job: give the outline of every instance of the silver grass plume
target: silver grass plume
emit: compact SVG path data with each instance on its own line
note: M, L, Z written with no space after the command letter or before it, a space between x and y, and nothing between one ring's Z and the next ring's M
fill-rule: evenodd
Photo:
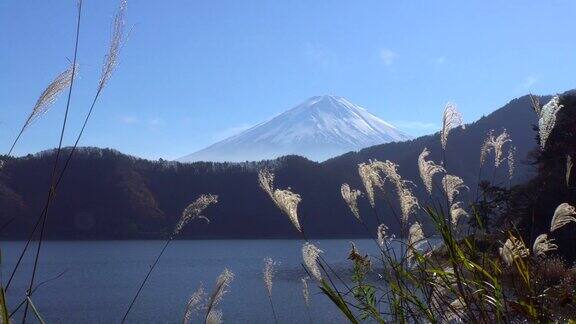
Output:
M124 33L125 17L127 6L127 0L121 0L118 8L115 14L112 26L112 33L108 52L105 56L97 91L101 91L107 84L118 64L118 56L124 40Z
M414 255L414 251L416 250L418 245L425 239L421 224L417 221L411 225L409 229L408 238L407 260L411 260L412 259Z
M567 155L566 160L566 185L569 186L570 179L571 175L571 171L573 167L573 161L570 155ZM2 165L0 165L0 170L2 167Z
M448 198L449 203L452 204L456 195L460 193L460 191L464 189L468 189L468 188L460 177L454 175L446 174L442 180L442 184Z
M457 226L461 217L467 217L469 216L467 212L461 207L461 202L456 202L451 205L450 209L451 223L454 228Z
M398 184L402 182L402 179L397 170L398 166L398 165L391 161L387 160L383 162L382 161L374 160L375 161L371 161L374 169L378 171L381 171L385 176L385 178L394 184Z
M190 297L187 303L183 320L183 324L187 324L191 323L193 316L205 307L205 303L206 295L202 283L198 288Z
M267 169L261 169L258 174L259 186L269 195L272 200L274 200L274 174Z
M408 185L412 183L403 179L402 178L397 171L398 165L388 160L384 162L378 161L372 161L372 164L376 170L382 171L388 180L394 184L398 195L402 214L402 220L403 224L407 223L410 215L416 211L419 207L418 199L414 196Z
M556 95L546 104L542 108L538 124L539 128L540 144L541 148L544 149L546 145L547 140L553 129L556 123L556 118L558 111L564 106L559 104L560 98Z
M454 103L448 102L445 107L443 115L442 124L441 137L441 141L442 149L445 150L447 145L448 136L451 129L461 126L464 127L462 116Z
M536 112L539 117L541 116L541 112L542 106L541 108L540 102L538 97L531 94L529 96L531 102L531 106L535 112Z
M301 279L302 287L302 291L303 297L306 307L309 307L310 305L310 298L309 289L307 281L310 278L308 277L302 277Z
M429 156L430 152L426 147L418 157L418 164L420 176L425 186L428 193L431 194L433 185L433 178L435 174L440 173L444 173L445 169L440 165L438 165L432 161L426 161L426 158Z
M389 235L388 234L388 230L389 228L384 224L380 224L377 229L377 241L381 248L384 248L387 241L392 240L395 238L395 234Z
M550 232L552 232L562 227L571 222L576 222L576 208L568 203L563 203L556 207L553 217L551 221Z
M362 163L358 165L358 170L360 177L365 189L367 196L371 206L375 208L375 189L378 188L383 189L383 180L380 175L377 169L374 168L374 165L371 160L368 164Z
M207 307L206 321L210 315L214 310L216 306L220 303L224 296L228 291L229 286L231 282L232 282L234 278L234 274L229 270L226 267L221 274L217 277L215 288L210 297Z
M205 322L205 324L219 324L223 323L222 316L223 318L223 314L222 310L216 309L212 309L207 315Z
M503 160L503 148L504 144L511 141L510 137L506 130L504 129L502 133L496 137L495 136L494 141L492 144L494 150L495 158L495 166L499 168L499 166Z
M209 219L201 214L207 207L218 202L218 196L210 194L205 195L203 194L193 202L186 207L182 213L179 221L175 227L173 232L173 236L178 235L188 222L194 219L202 219L209 223L210 221Z
M528 257L530 253L529 249L525 246L524 242L511 235L506 241L503 246L499 248L499 253L502 259L508 266L512 265L515 259Z
M272 295L273 279L275 273L275 269L274 268L275 262L269 257L268 257L264 259L263 278L263 280L269 296L271 297Z
M69 87L73 77L73 70L76 76L78 67L70 66L68 69L58 75L44 90L37 100L30 114L26 120L22 128L22 131L32 124L36 120L41 116L46 113L62 92Z
M318 262L319 254L324 252L314 245L310 243L306 242L302 248L302 254L304 263L307 268L312 275L316 280L321 281L322 276Z
M401 210L402 214L402 220L405 225L408 222L409 216L416 211L419 207L419 203L417 199L409 188L404 185L398 188L398 192L400 203Z
M543 256L549 251L555 250L559 247L557 245L553 243L554 239L548 239L548 235L546 234L540 234L535 240L533 246L533 252L535 256Z
M299 221L297 211L298 204L300 203L301 199L300 195L294 193L289 190L280 190L276 189L274 193L274 199L277 205L289 218L298 231L302 232L301 227Z
M508 170L509 179L513 179L512 178L514 174L515 166L515 157L516 149L515 147L511 147L508 152L507 160Z
M494 140L494 136L493 134L494 130L490 130L488 133L486 138L483 143L481 147L480 156L480 165L481 167L484 163L488 155L492 148L492 144Z
M510 137L505 128L502 133L498 136L494 136L493 131L494 130L490 130L481 148L480 161L480 165L483 165L490 151L494 150L494 164L498 168L503 160L503 149L505 144L511 141Z
M280 189L274 189L274 174L267 169L263 169L258 172L259 185L270 197L275 204L289 219L298 231L302 232L301 226L299 222L297 211L298 205L301 200L301 196L287 189L282 190Z
M408 186L410 182L402 179L397 170L398 165L388 160L384 162L376 160L370 160L368 164L362 163L358 165L358 170L366 191L370 203L374 208L374 189L379 188L382 190L384 186L384 180L380 173L395 186L399 199L402 215L402 220L405 224L408 220L409 216L419 208L419 204L417 199Z
M345 182L341 187L341 194L344 200L356 218L361 221L361 219L358 207L357 200L358 197L362 195L360 191L355 189L351 189L349 185Z

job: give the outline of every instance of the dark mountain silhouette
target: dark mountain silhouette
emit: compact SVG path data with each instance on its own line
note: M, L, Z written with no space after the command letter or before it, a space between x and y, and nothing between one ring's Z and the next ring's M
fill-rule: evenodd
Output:
M576 157L576 92L571 92L560 97L560 103L563 107L556 115L556 123L549 136L544 150L534 151L534 159L538 174L528 182L516 187L509 200L513 202L513 206L505 219L517 225L525 242L533 242L539 234L548 234L558 246L556 253L566 260L566 264L572 264L576 259L576 243L574 239L576 224L570 223L551 233L550 228L555 209L564 202L576 207L576 169L572 165L571 172L567 172L567 160L569 156L573 161Z
M388 160L398 163L401 175L422 187L417 168L417 158L425 146L432 151L431 158L438 162L442 159L438 133L405 142L384 144L353 152L319 163L294 155L268 161L244 163L214 163L200 162L188 164L164 161L150 161L129 156L110 149L84 148L77 152L58 191L57 196L49 212L47 237L53 239L104 239L159 238L170 232L184 207L202 193L212 193L220 196L220 202L205 213L212 220L209 225L202 222L191 223L182 233L182 238L217 237L235 238L299 237L286 217L281 214L258 185L257 173L260 168L267 167L275 171L277 187L290 187L302 196L299 212L303 226L308 235L315 237L349 237L368 236L363 227L355 220L340 196L340 185L345 182L356 188L362 188L357 172L357 164L371 159ZM505 129L509 132L517 149L517 170L512 183L526 182L535 172L525 157L535 146L533 126L537 121L536 114L532 111L528 95L510 102L500 109L463 129L452 130L448 141L447 164L448 172L462 177L471 189L468 197L473 196L478 177L480 147L488 131L493 129L498 133ZM0 234L2 238L24 238L31 229L42 208L49 183L49 176L54 157L54 150L18 158L8 158L0 176L0 225L14 219ZM381 196L377 204L378 214L393 230L398 225L391 211ZM484 177L503 183L508 183L506 165L495 172L489 168L483 170ZM378 224L363 198L360 204L367 226L374 227ZM421 189L416 189L418 197L426 197ZM395 201L395 195L390 192L389 196ZM540 98L544 102L550 98Z

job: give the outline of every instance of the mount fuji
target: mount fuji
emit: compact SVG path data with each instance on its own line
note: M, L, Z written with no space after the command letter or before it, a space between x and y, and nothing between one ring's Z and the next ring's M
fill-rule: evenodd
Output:
M292 154L300 155L316 161L321 161L348 152L383 143L408 140L412 137L400 131L395 127L370 113L365 109L352 103L343 97L326 95L312 97L301 104L277 116L270 120L179 159L180 162L208 161L223 162L232 162L255 161L276 158L280 156Z

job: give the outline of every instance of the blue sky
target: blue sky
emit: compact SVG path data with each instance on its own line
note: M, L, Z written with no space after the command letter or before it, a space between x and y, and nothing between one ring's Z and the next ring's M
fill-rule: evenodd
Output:
M304 0L282 1L217 0L175 1L128 0L127 22L133 29L122 52L120 65L105 91L81 143L85 145L114 148L126 153L153 159L180 157L273 116L315 95L332 94L343 96L412 135L428 134L438 129L444 102L456 101L467 123L487 114L516 97L527 93L552 94L576 87L576 45L574 41L576 2L570 0L530 1L503 0L499 1L314 1ZM0 151L6 152L41 91L58 73L66 68L72 55L75 7L75 0L5 0L0 3L0 41ZM70 128L65 143L70 144L94 92L110 33L110 24L117 0L85 0L79 53L80 75L72 100ZM29 129L14 152L19 155L54 147L57 142L65 98L60 98L51 111Z

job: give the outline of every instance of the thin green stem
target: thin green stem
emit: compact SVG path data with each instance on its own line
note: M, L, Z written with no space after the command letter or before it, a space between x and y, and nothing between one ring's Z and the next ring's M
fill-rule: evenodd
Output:
M41 225L40 236L35 256L33 269L26 296L31 297L33 293L34 282L38 266L39 259L46 226L49 206L52 197L53 197L55 188L54 187L56 180L56 176L60 154L69 114L71 99L75 76L78 50L81 21L82 5L82 0L79 0L78 5L77 20L75 38L72 72L71 80L68 92L66 107L61 129L58 147L55 160L52 171L50 188L47 196L46 207ZM25 323L28 311L28 306L30 303L30 298L28 304L26 304L22 321L23 324Z
M152 272L155 268L158 263L158 262L172 240L173 238L171 235L171 237L167 239L163 247L153 263L149 268L149 269L145 277L141 283L136 293L132 299L121 321L121 323L125 323L127 317L144 287L150 276Z

